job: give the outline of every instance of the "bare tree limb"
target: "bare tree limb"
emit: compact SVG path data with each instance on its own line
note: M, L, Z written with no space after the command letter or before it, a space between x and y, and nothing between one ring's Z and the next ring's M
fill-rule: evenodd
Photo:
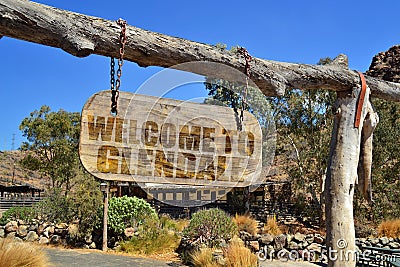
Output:
M93 54L118 57L118 38L120 29L116 22L63 10L24 0L0 0L0 35L59 48L75 56L83 57ZM225 64L241 71L244 71L244 60L236 54L213 46L144 30L128 25L125 59L136 63L141 66L153 66L170 67L181 63L193 61L208 61ZM358 75L351 70L338 68L334 66L323 66L287 63L277 62L254 58L251 62L251 78L264 94L277 96L283 94L287 88L310 89L327 89L337 91L350 90L359 83ZM373 96L394 101L400 101L400 85L398 84L367 77L367 81ZM198 74L229 79L226 74L220 73L215 69L210 70L204 68L195 70Z

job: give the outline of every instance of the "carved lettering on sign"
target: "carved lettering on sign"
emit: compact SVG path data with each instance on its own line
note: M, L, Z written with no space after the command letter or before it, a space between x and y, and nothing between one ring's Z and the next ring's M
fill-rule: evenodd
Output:
M262 141L261 130L256 119L249 113L245 114L245 130L238 132L235 116L231 108L207 105L121 92L118 117L109 114L110 92L104 91L91 97L83 108L82 115L80 147L80 155L82 163L89 172L98 177L105 180L133 181L142 182L206 185L212 183L224 185L248 186L260 172L261 166L261 145ZM218 121L209 114L218 114Z

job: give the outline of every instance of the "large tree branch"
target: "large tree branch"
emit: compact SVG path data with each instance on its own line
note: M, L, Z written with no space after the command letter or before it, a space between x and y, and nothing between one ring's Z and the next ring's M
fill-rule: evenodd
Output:
M71 12L24 0L0 0L0 36L2 35L54 47L58 47L75 56L82 57L93 54L118 57L118 40L120 29L116 22ZM135 62L141 66L153 66L170 67L180 63L195 61L208 61L225 64L243 72L244 68L244 60L237 54L209 45L169 36L140 29L132 26L128 26L125 59ZM310 89L325 89L337 91L349 90L359 83L358 74L348 69L340 69L334 66L322 66L276 62L254 58L251 62L251 78L265 95L283 95L287 88ZM367 76L367 81L373 96L394 101L400 101L400 84L387 82L372 78ZM204 68L188 69L202 75L231 79L226 71L204 65Z

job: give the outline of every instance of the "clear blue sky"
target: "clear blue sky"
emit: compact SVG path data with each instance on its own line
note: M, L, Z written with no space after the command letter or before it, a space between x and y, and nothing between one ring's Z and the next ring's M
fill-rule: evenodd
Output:
M322 57L334 57L342 52L348 55L350 68L363 71L367 70L374 55L399 43L400 32L399 21L400 0L364 1L325 0L313 1L306 0L226 1L155 1L151 0L141 1L122 0L118 1L89 1L35 0L41 3L68 10L112 20L122 17L131 25L145 29L209 44L224 43L229 47L237 45L246 47L253 56L273 60L302 63L314 64ZM94 93L100 90L109 89L109 58L94 55L84 58L76 58L61 50L4 37L0 41L0 56L2 63L0 67L0 86L2 94L0 105L0 150L11 149L12 137L15 132L15 149L23 139L18 127L23 118L28 116L30 112L46 104L54 110L80 111L86 100ZM161 69L155 67L141 68L134 63L128 62L124 65L121 90L133 91L153 74ZM199 90L192 95L205 95ZM188 98L185 93L178 98Z

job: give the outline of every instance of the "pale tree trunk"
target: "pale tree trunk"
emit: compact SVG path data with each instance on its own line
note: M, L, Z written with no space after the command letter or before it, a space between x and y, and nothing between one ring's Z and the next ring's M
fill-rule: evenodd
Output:
M365 158L369 159L372 154L372 132L375 127L378 120L377 114L373 111L372 106L369 100L369 89L368 86L359 128L355 128L354 123L356 114L356 110L360 89L355 87L352 91L338 92L336 104L337 111L335 117L333 132L331 141L330 154L326 179L325 183L326 211L326 224L327 234L326 238L327 254L329 261L329 266L339 267L346 266L355 266L356 262L355 231L354 226L353 203L354 191L357 183L363 184L370 184L370 166L371 162L365 162ZM364 163L364 167L358 170L359 165L359 161ZM365 132L368 132L368 138L361 138L366 135ZM361 143L364 148L361 150ZM362 141L366 139L370 142Z

